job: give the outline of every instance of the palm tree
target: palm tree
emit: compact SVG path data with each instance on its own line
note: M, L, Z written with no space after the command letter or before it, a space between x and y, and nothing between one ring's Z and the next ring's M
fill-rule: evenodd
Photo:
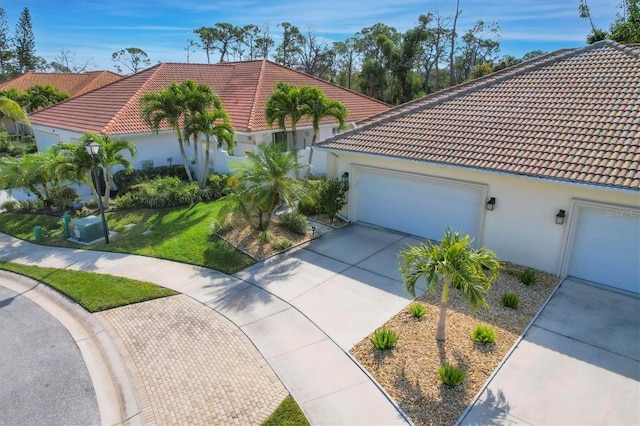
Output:
M25 107L28 112L32 113L38 110L58 103L70 98L69 94L59 90L49 83L45 85L38 85L32 86L27 89L25 94L27 103Z
M81 144L75 143L57 144L52 147L53 152L58 154L52 166L55 175L58 180L66 180L78 183L89 183L96 200L100 197L99 188L97 188L92 174L93 170L93 160L83 145L91 139L100 144L100 148L96 160L97 164L104 170L105 191L103 201L105 207L109 207L110 195L110 188L113 175L110 169L121 164L126 171L133 171L133 166L130 160L122 153L127 150L132 157L137 154L137 148L133 142L123 139L111 139L106 135L98 135L86 133L80 139Z
M137 155L137 146L129 140L120 138L116 139L111 139L106 135L98 135L86 133L81 138L81 144L84 150L84 144L91 140L100 144L100 148L97 158L97 163L104 169L105 191L103 202L103 206L109 206L110 198L110 190L113 177L112 168L118 166L122 166L127 173L133 172L133 164L124 153L126 150L132 158Z
M276 207L282 204L293 207L300 200L306 197L307 192L304 184L293 176L301 167L297 160L296 153L284 150L280 145L268 144L259 144L257 151L247 153L248 159L234 164L233 170L236 174L230 180L233 192L224 198L223 206L220 210L220 215L223 219L229 211L237 211L255 228L262 231L267 230Z
M22 121L29 122L28 116L19 104L15 101L5 96L0 96L0 126L3 118L7 118L15 122L16 121Z
M287 143L289 149L295 151L296 135L296 127L298 122L304 115L304 91L299 87L280 81L276 85L276 90L268 96L265 106L265 115L266 123L271 127L275 121L282 130L286 133L286 123L288 118L291 127L293 140L292 143Z
M307 177L311 168L313 153L313 149L315 145L319 131L320 122L327 117L333 117L338 123L340 129L344 128L348 112L347 108L344 103L328 99L322 90L316 87L308 86L303 89L304 93L303 97L305 102L305 115L311 118L313 127L313 134L308 162Z
M52 166L56 161L56 154L49 149L43 152L30 153L20 157L4 157L0 158L0 187L5 188L26 188L47 205L48 205L47 194L50 183L58 180L54 173L54 169Z
M438 341L445 342L446 312L450 285L460 289L465 299L475 308L488 306L484 296L489 289L491 284L497 277L500 264L494 252L486 248L474 249L470 247L473 240L467 235L463 237L458 233L447 229L442 241L437 245L429 241L427 245L422 244L401 250L399 254L399 267L405 290L415 298L415 287L417 280L424 276L428 290L433 291L442 280L442 290L439 320L436 337Z
M207 85L197 85L188 79L183 83L186 96L187 113L184 122L184 135L187 141L192 135L194 144L194 157L196 165L200 166L198 180L202 186L208 175L209 154L211 137L216 137L219 149L225 146L231 153L235 145L235 132L231 125L231 119L224 107L220 97ZM205 159L204 164L200 164L198 152L199 138L200 134L205 134Z
M217 147L220 148L226 147L229 153L232 153L235 146L235 132L230 123L230 118L227 112L220 106L220 108L216 107L211 111L200 112L189 116L185 124L185 136L193 135L195 147L198 143L199 134L205 134L205 156L204 163L199 173L199 178L200 186L203 187L208 176L208 168L210 160L210 153L211 137L214 137L217 142Z
M193 180L184 146L183 132L181 126L181 122L188 113L188 107L184 90L184 84L175 82L165 88L155 92L149 92L143 95L140 102L143 121L157 134L164 122L176 132L179 146L185 170L189 181L193 183Z

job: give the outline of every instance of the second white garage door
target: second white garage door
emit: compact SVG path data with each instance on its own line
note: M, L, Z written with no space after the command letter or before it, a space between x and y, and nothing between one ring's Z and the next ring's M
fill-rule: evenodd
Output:
M576 205L577 211L575 217L575 228L569 266L568 275L636 293L640 293L640 211L632 209L621 209L613 207L604 207L581 205Z
M352 184L356 184L352 194L355 199L355 220L368 223L435 240L441 240L447 227L477 239L484 200L485 191L483 186L450 181L409 174L380 171L374 169L354 167Z

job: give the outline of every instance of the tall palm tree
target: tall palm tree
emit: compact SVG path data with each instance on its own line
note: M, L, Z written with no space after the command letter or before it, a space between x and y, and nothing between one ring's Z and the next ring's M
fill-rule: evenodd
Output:
M237 211L255 228L262 231L267 230L276 207L282 204L293 207L300 200L306 197L307 191L304 184L293 176L297 170L301 167L296 158L296 153L285 151L279 144L259 144L257 151L247 153L248 160L235 163L233 167L235 174L231 179L232 193L224 198L223 207L220 211L220 215L224 218L229 211Z
M185 123L185 135L188 137L193 134L194 146L198 144L199 135L204 133L205 139L205 158L198 175L201 188L204 185L208 176L208 168L210 161L210 153L211 137L215 138L218 148L226 147L229 153L232 153L235 146L235 132L230 123L230 118L228 114L222 107L220 102L220 108L216 107L210 111L205 111L196 113L189 116Z
M308 162L307 177L311 168L313 155L313 151L319 131L320 122L327 117L333 117L338 123L340 129L344 128L346 119L348 115L347 108L343 102L328 99L322 90L316 87L308 86L303 88L304 93L303 98L305 103L304 108L305 115L311 118L313 127L313 134Z
M281 81L276 84L275 91L270 94L265 104L265 115L266 123L271 127L276 121L279 128L283 130L286 135L287 130L286 125L288 119L291 127L293 142L287 142L288 149L295 151L296 135L296 128L297 124L304 115L304 91L299 87Z
M405 290L414 297L416 282L424 276L428 290L433 291L442 281L442 290L439 321L436 336L437 341L445 341L446 313L450 285L462 292L464 298L475 308L488 306L484 296L489 289L491 284L497 277L500 264L494 252L486 248L475 249L471 247L472 239L467 235L463 237L458 233L447 229L441 243L436 245L429 241L427 245L422 244L401 250L399 254L399 267Z
M143 95L140 101L142 120L156 133L158 133L163 124L166 124L176 132L178 142L186 174L190 182L194 182L193 181L184 145L183 131L181 125L188 111L188 107L184 90L184 86L182 83L174 82L167 87L158 91L153 92L149 92Z

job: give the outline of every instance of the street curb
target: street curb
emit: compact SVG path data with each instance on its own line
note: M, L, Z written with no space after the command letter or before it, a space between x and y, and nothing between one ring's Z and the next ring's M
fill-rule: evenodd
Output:
M0 270L0 285L15 292L40 306L66 328L78 346L91 378L95 392L100 414L101 424L110 426L117 425L144 425L142 413L131 377L118 349L111 337L100 321L79 305L57 291L38 281L16 273Z

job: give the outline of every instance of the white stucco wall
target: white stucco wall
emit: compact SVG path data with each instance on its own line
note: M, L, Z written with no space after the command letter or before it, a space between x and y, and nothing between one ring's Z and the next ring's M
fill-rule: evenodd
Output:
M561 275L563 258L568 241L568 233L569 225L573 219L572 204L573 200L586 200L632 208L640 208L640 193L632 191L613 190L595 186L575 184L460 168L439 166L422 163L340 153L335 159L336 163L335 168L331 175L337 177L345 172L351 172L352 165L363 165L426 175L448 179L455 179L487 185L487 197L496 197L495 211L484 211L479 244L490 248L496 252L501 259ZM565 210L567 215L564 225L555 225L555 216L560 209ZM355 204L353 200L349 199L349 204L344 213L350 215L350 206ZM350 197L358 191L349 191Z

